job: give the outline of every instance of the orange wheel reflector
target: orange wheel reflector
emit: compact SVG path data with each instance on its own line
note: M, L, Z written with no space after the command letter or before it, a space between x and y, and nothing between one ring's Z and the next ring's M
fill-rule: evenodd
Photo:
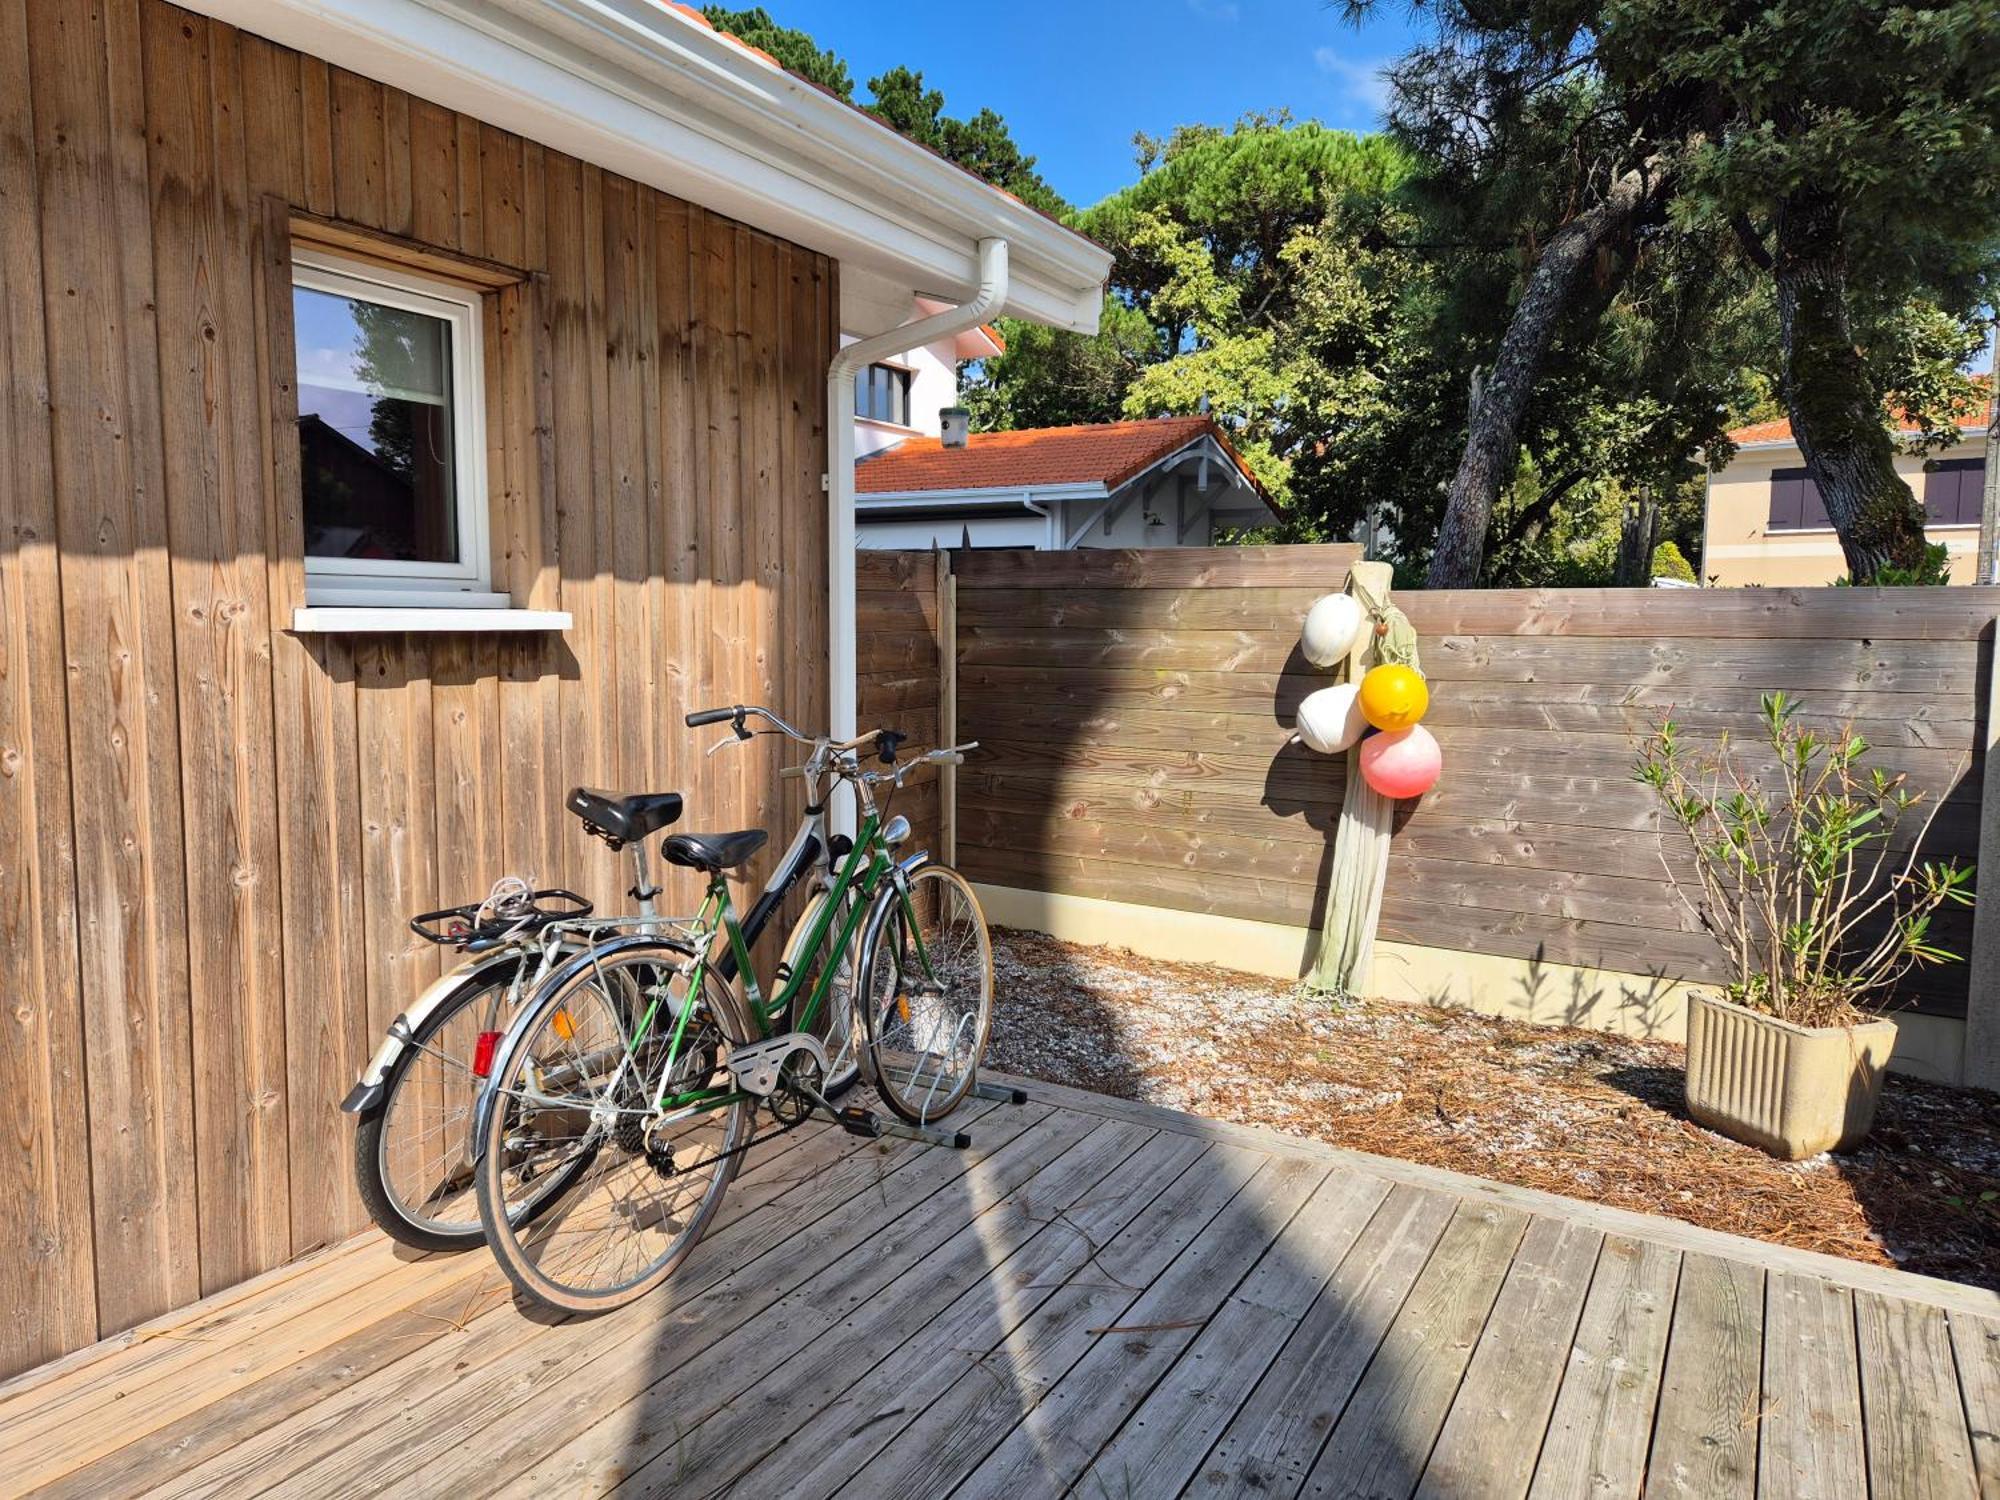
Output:
M567 1009L559 1009L553 1013L551 1020L552 1028L561 1039L569 1041L574 1039L576 1032L575 1022Z

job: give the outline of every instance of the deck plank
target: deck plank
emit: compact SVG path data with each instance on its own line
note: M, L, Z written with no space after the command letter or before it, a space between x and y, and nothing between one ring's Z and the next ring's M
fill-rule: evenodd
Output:
M1679 1497L1719 1500L1752 1496L1755 1486L1761 1370L1763 1272L1755 1267L1700 1254L1684 1256L1645 1492L1650 1500Z
M1071 1278L1086 1269L1099 1248L1136 1221L1187 1172L1205 1148L1190 1138L1157 1131L1083 1201L1048 1219L1047 1226L990 1281L963 1292L949 1309L856 1380L840 1397L788 1432L789 1421L775 1426L778 1445L738 1479L731 1493L748 1496L830 1494L927 1412L932 1402L950 1389L957 1373L983 1363Z
M1461 1204L1311 1469L1303 1493L1316 1497L1407 1496L1414 1491L1530 1220L1525 1213L1484 1204Z
M273 1485L324 1456L353 1447L355 1428L383 1410L402 1412L449 1389L464 1394L501 1375L510 1356L537 1338L545 1326L514 1311L503 1275L482 1249L459 1259L465 1277L411 1317L388 1318L245 1392L207 1406L180 1431L166 1431L74 1476L77 1498L127 1492L127 1482L145 1469L153 1442L170 1442L181 1459L174 1479L152 1491L156 1500L240 1493L251 1482ZM851 1174L866 1169L859 1142L839 1131L818 1131L746 1169L727 1195L708 1238L680 1274L681 1291L720 1277L732 1252L760 1244L782 1208L792 1218L813 1202L832 1213L843 1199L813 1192L815 1181L845 1160ZM905 1149L895 1160L912 1161L915 1152Z
M1950 1316L1953 1347L1974 1453L1974 1462L1983 1500L2000 1500L2000 1321L1955 1314Z
M1790 1273L1773 1272L1767 1281L1762 1388L1764 1414L1759 1451L1759 1492L1769 1495L1790 1495L1802 1500L1840 1500L1865 1494L1867 1487L1853 1297L1847 1289Z
M1417 1491L1419 1500L1448 1500L1473 1493L1496 1500L1525 1495L1532 1481L1537 1455L1549 1424L1603 1237L1591 1228L1540 1217L1532 1219L1468 1366Z
M1218 1216L1266 1161L1265 1154L1228 1146L1206 1146L1202 1157L1129 1225L1099 1247L1090 1260L988 1354L955 1379L924 1413L836 1493L850 1500L921 1500L951 1492L1098 1341L1090 1329L1117 1324L1141 1294Z
M1615 1235L1605 1239L1530 1489L1531 1500L1600 1500L1638 1496L1642 1487L1681 1260L1677 1250Z
M1174 1495L1187 1483L1258 1377L1267 1369L1358 1240L1388 1194L1388 1183L1338 1170L1327 1178L1241 1285L1224 1304L1085 1473L1084 1492Z
M1946 1316L1940 1309L1863 1292L1854 1298L1863 1406L1868 1435L1867 1452L1869 1487L1874 1500L1981 1500Z
M356 1494L384 1464L393 1464L414 1493L439 1494L487 1490L609 1414L646 1387L670 1349L676 1358L693 1359L730 1336L766 1307L854 1254L882 1226L943 1193L968 1172L1021 1160L1020 1141L1050 1119L1030 1109L997 1111L974 1127L974 1151L930 1151L899 1142L891 1151L865 1151L824 1172L796 1202L788 1201L751 1244L732 1247L711 1241L689 1257L724 1273L670 1281L661 1294L601 1318L566 1321L543 1332L525 1369L500 1363L476 1379L442 1390L396 1413L369 1442L335 1450L270 1493L335 1496Z
M627 1443L616 1468L619 1483L705 1495L727 1487L769 1450L774 1434L830 1405L867 1367L928 1327L962 1295L1012 1280L1012 1262L1040 1236L1050 1220L1087 1201L1119 1164L1142 1146L1149 1133L1123 1122L1103 1122L1022 1185L898 1275L852 1279L866 1299L856 1306L811 1287L801 1288L796 1308L776 1307L767 1316L774 1336L766 1340L754 1323L713 1377L693 1366L656 1385L643 1404L700 1424L696 1431L647 1455L644 1446Z
M1263 1255L1329 1173L1321 1164L1273 1157L1114 1323L1084 1331L1096 1341L953 1493L957 1500L1011 1500L1021 1494L1058 1494L1072 1486L1127 1417L1221 1306L1223 1300Z
M1378 1212L1212 1448L1189 1492L1208 1494L1244 1491L1275 1495L1297 1494L1319 1451L1452 1218L1455 1203L1448 1196L1399 1185L1388 1194Z

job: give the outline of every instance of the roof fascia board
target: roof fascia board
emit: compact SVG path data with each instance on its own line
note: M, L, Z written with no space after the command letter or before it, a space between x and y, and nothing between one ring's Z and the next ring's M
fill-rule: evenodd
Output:
M1016 263L1007 313L1078 332L1095 330L1109 255L861 113L651 0L190 0L189 8L495 124L802 245L892 275L914 288L961 301L978 284L977 239L997 235L1009 240Z
M1029 502L1044 503L1083 500L1105 500L1109 493L1103 484L1093 483L921 490L857 494L857 508L890 510L920 506L964 506L1025 505Z

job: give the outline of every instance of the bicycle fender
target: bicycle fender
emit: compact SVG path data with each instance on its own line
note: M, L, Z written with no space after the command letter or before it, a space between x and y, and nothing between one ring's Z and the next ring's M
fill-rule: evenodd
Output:
M340 1107L343 1112L360 1115L381 1107L387 1074L414 1035L440 1004L463 984L500 965L519 962L518 952L500 950L461 962L427 986L414 1003L392 1022L379 1048Z
M492 1080L510 1076L516 1055L524 1044L528 1019L535 1014L541 994L566 985L597 962L635 948L658 948L665 946L685 955L685 945L667 942L656 935L633 934L584 949L545 977L541 984L524 999L498 1045L486 1085L480 1089L475 1101L472 1125L472 1157L475 1167L482 1161L496 1096Z

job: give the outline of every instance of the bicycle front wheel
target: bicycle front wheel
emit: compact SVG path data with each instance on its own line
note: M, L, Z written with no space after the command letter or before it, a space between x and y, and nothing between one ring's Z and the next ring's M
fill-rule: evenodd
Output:
M477 1179L480 1216L489 1245L515 1287L530 1297L566 1312L599 1312L633 1301L666 1280L693 1249L716 1211L753 1130L753 1101L735 1088L728 1059L751 1036L732 991L714 982L691 998L677 953L663 944L629 940L611 952L581 954L549 979L523 1009L494 1078ZM552 1174L561 1184L531 1217L518 1211L522 1199L538 1199Z
M859 1007L868 1075L884 1102L906 1120L923 1125L949 1114L970 1093L989 1034L994 984L992 945L984 914L968 880L943 865L924 865L909 875L904 885L888 884L876 899L861 946Z

